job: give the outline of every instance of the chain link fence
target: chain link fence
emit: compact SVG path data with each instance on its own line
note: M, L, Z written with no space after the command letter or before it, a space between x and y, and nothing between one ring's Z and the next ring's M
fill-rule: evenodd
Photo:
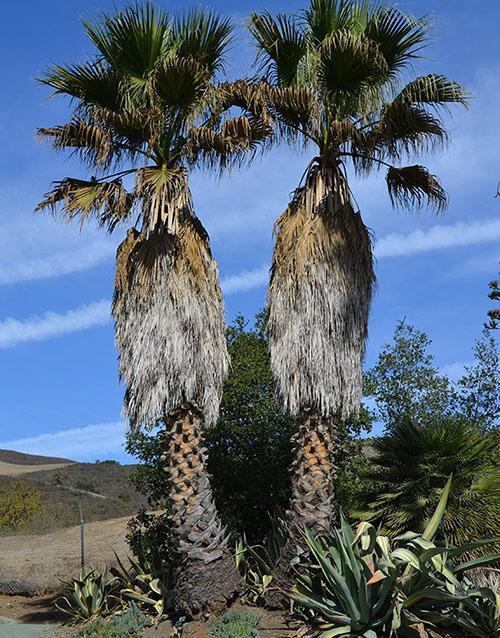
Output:
M81 567L101 569L116 563L115 552L123 561L130 553L126 541L128 517L116 519L86 523L82 520L75 526L62 529L51 529L13 532L0 530L0 594L33 595L58 591L61 587L61 580L66 580L77 574Z

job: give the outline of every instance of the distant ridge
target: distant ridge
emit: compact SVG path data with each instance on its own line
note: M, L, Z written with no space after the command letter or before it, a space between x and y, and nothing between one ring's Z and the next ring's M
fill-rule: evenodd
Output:
M42 465L66 464L75 463L77 462L70 460L58 457L51 457L27 454L9 450L0 449L0 462L19 465L33 466Z

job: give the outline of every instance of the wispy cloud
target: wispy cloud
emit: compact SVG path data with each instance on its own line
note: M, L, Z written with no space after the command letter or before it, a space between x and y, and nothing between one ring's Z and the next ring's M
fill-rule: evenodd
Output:
M475 362L472 360L468 361L459 361L448 364L441 366L440 370L440 374L447 377L454 382L458 381L465 373L467 367L473 366Z
M46 279L85 271L106 261L114 255L116 248L110 241L94 241L83 248L57 253L40 258L21 260L5 263L0 262L0 284L7 284Z
M63 313L48 312L38 316L34 316L23 320L8 318L0 322L0 349L8 348L20 343L32 341L38 341L84 330L106 324L110 319L110 302L106 300L100 300Z
M42 434L36 436L21 438L0 442L0 449L7 449L25 453L45 456L54 456L54 451L57 450L57 456L80 461L94 461L98 459L115 459L126 460L126 456L123 450L124 437L126 428L123 422L108 422Z
M269 276L269 266L265 266L253 270L243 271L235 275L228 276L222 279L221 286L224 294L229 295L236 293L250 290L264 285L267 283Z
M451 225L436 225L426 230L419 230L404 234L398 234L394 233L386 236L377 241L375 247L375 255L379 258L405 256L442 249L468 246L497 241L500 239L500 220L480 220L470 223L459 223Z

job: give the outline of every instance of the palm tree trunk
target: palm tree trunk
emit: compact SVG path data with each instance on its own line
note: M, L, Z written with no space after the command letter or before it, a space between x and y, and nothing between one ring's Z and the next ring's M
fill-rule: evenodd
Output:
M328 531L334 517L334 482L336 478L335 456L336 452L337 429L331 419L305 412L301 416L298 428L292 438L294 449L294 460L291 467L291 480L292 492L289 510L286 515L286 540L279 557L274 577L275 588L271 589L266 597L266 603L272 607L284 607L287 600L280 590L291 588L294 583L296 570L301 558L306 552L303 530L307 526L315 536Z
M232 558L227 550L228 536L218 517L206 464L207 452L203 444L201 428L202 413L192 405L187 404L172 412L167 419L168 427L163 436L165 449L162 458L171 483L170 491L171 517L177 540L177 548L183 563L176 589L176 605L179 610L194 617L202 612L217 612L226 608L228 603L234 600L240 590L241 580Z

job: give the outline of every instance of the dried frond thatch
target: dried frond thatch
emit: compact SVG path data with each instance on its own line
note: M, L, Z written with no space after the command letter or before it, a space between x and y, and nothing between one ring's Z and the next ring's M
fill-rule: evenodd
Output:
M276 224L276 241L268 295L270 304L269 333L272 367L281 399L290 413L297 414L309 409L320 415L345 417L358 413L361 395L361 370L374 277L370 236L359 215L353 210L344 178L335 167L315 167L310 170L304 188L298 191L294 200Z
M87 122L82 117L74 116L67 124L50 128L42 128L37 131L38 136L42 139L49 138L53 147L57 149L61 149L72 148L81 155L84 160L91 165L104 166L108 164L109 157L112 146L112 139L109 130L92 122Z
M218 271L209 249L206 233L198 220L190 215L179 222L177 235L170 234L163 227L146 235L131 233L119 248L117 259L117 275L113 312L116 330L116 343L120 358L119 369L126 386L124 409L131 425L136 428L142 426L151 427L181 405L190 404L199 408L209 424L217 419L222 386L228 367L223 302L218 280Z
M415 207L421 208L425 206L434 207L437 212L441 212L446 208L447 202L447 195L439 183L436 177L431 174L424 166L417 165L399 168L389 167L386 178L388 189L392 204L395 206L399 205L406 208Z

